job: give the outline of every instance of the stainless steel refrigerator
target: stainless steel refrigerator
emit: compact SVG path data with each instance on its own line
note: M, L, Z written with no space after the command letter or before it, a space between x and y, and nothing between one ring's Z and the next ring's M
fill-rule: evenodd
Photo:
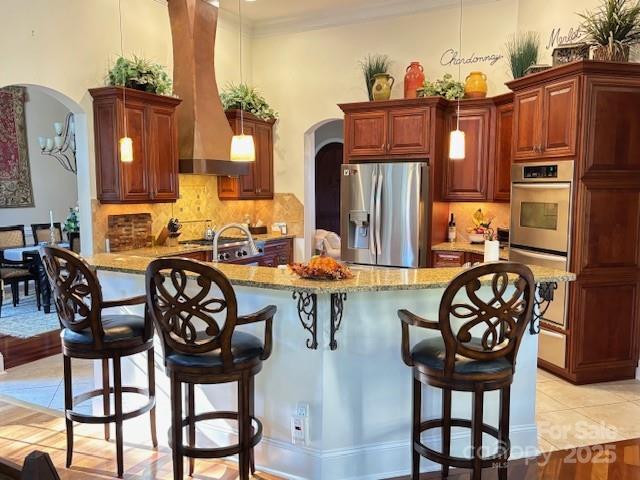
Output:
M341 257L343 261L358 264L414 268L427 266L426 240L428 221L427 214L429 167L426 163L411 162L413 163L375 163L342 165L341 190Z

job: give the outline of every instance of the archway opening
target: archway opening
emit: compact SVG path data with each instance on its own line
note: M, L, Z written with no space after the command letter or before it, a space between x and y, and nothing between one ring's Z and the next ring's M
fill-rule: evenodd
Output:
M330 118L315 124L306 131L305 136L305 193L304 212L305 234L305 258L309 258L315 251L315 243L316 230L321 227L317 226L318 214L324 215L326 210L334 211L330 215L333 219L337 218L339 222L339 196L337 207L337 217L335 210L336 206L335 199L326 202L323 200L329 191L335 191L336 187L339 195L340 170L341 160L337 153L338 144L341 148L344 142L343 119ZM338 225L336 233L340 234ZM320 191L321 198L316 194ZM334 144L333 148L328 146ZM321 168L321 172L316 171ZM321 201L323 205L318 205ZM337 173L335 170L337 164Z

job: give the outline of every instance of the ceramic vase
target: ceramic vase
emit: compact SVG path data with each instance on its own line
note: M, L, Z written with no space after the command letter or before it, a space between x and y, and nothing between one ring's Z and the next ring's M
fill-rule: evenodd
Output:
M482 98L486 97L487 93L487 78L485 74L479 71L475 71L470 73L467 77L465 81L465 98Z
M375 74L374 76L372 88L372 93L374 101L378 101L389 100L391 94L391 90L395 81L394 77L386 73Z
M406 69L404 80L404 99L417 98L417 90L423 86L425 79L423 68L420 63L413 61Z

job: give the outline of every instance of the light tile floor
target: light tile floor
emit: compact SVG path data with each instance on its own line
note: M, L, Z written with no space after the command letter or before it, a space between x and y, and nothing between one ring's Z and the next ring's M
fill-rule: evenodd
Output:
M537 396L536 415L538 424L539 448L543 452L611 442L640 437L640 381L634 380L579 386L574 385L539 369L536 382ZM0 375L0 398L9 402L29 404L61 414L64 404L64 388L62 382L62 357L57 355L9 370L4 375ZM74 360L72 364L74 379L74 395L94 388L93 361ZM86 401L79 408L89 414L92 404Z
M537 396L536 415L537 419L540 450L544 452L597 444L604 444L620 440L640 437L640 381L634 380L579 386L573 385L542 370L538 370L538 375L536 384Z

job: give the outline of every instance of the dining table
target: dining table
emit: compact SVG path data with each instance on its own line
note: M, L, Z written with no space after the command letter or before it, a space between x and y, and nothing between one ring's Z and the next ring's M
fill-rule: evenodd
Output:
M7 248L2 251L4 259L11 261L23 262L28 263L32 274L38 278L40 285L41 303L46 314L51 313L51 289L44 266L40 256L39 245L32 245L23 247ZM69 248L69 243L62 242L55 245L62 248Z

